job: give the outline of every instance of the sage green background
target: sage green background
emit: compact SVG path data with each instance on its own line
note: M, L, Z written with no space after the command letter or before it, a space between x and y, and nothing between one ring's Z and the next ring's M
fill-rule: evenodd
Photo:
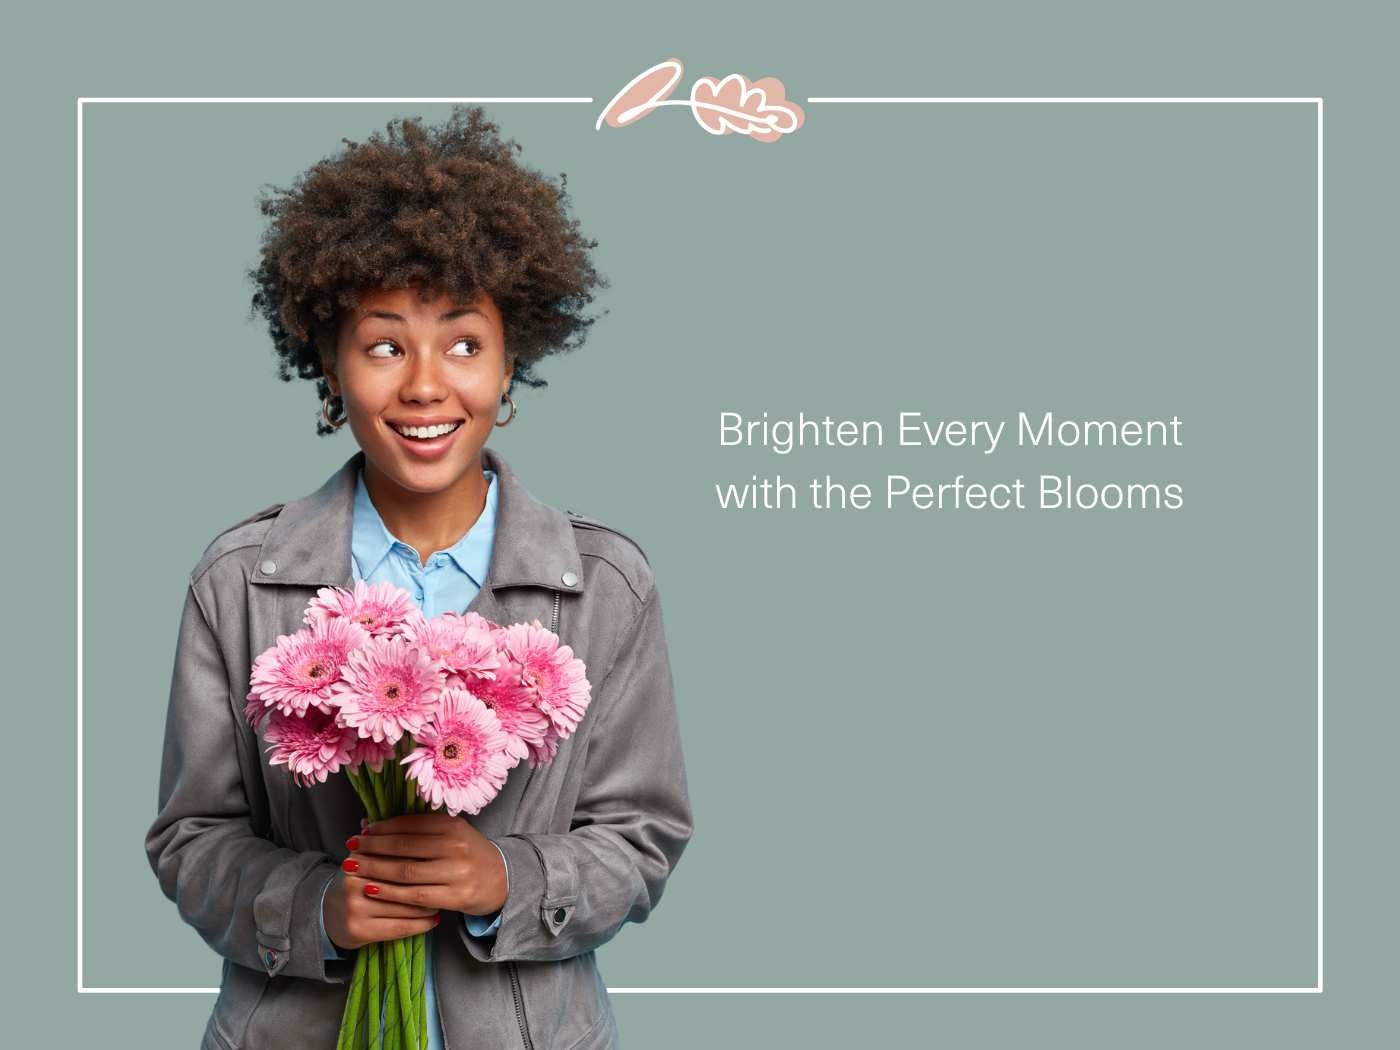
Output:
M614 995L625 1046L800 1045L1105 1046L1367 1045L1394 1034L1381 999L1395 987L1394 686L1379 661L1395 630L1390 405L1394 381L1394 18L1363 4L1003 4L929 8L708 5L691 16L638 4L503 11L469 5L247 5L210 12L150 3L25 11L5 33L10 361L12 608L35 634L14 649L9 941L29 978L6 1020L59 1046L137 1037L149 1048L196 1046L210 995L76 995L74 705L76 97L81 96L592 96L593 104L488 104L528 164L567 175L575 209L612 284L587 347L544 366L545 391L520 390L518 420L493 441L541 500L600 516L639 540L660 580L697 831L656 912L599 952L614 987L1313 987L1317 984L1317 607L1316 108L1311 104L808 104L809 95L1326 97L1326 981L1322 994ZM277 382L268 337L247 314L259 230L255 194L399 115L445 116L446 104L99 104L84 107L84 972L87 987L215 986L220 962L161 894L140 846L153 812L170 667L185 576L215 533L261 506L308 493L355 450L351 436L315 437L313 384ZM928 482L1070 473L1078 480L1181 482L1180 512L719 511L712 486L754 474L878 481L894 471ZM721 449L716 430L719 411L881 419L891 437L900 410L955 417L1180 418L1185 448L1131 450ZM661 109L628 129L592 129L604 102L635 73L672 54L698 75L776 75L807 112L803 129L773 146L707 135L682 108Z

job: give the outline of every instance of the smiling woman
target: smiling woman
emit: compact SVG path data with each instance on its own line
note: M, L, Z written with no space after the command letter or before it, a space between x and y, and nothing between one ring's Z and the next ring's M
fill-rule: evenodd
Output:
M593 319L582 312L603 282L558 184L519 163L480 109L459 108L438 128L407 119L321 163L261 206L274 219L263 240L254 306L266 318L283 379L316 379L322 401L319 435L336 434L347 424L359 448L319 489L249 516L216 535L190 574L172 676L156 818L145 835L146 856L177 911L224 960L223 979L202 1047L247 1050L336 1045L344 1021L362 1020L351 1050L364 1050L394 997L349 992L356 961L376 981L365 946L426 934L421 1007L427 1050L463 1047L613 1049L619 1034L595 950L654 909L693 829L657 583L640 545L602 521L540 502L487 439L517 417L513 385L545 386L533 370L548 355L579 347ZM495 799L470 818L441 811L401 814L391 835L358 834L364 808L346 776L298 789L285 767L266 763L267 722L250 724L244 712L252 658L303 627L302 613L324 588L387 584L406 591L425 617L473 612L496 624L544 623L596 677L588 714L547 764L516 764Z

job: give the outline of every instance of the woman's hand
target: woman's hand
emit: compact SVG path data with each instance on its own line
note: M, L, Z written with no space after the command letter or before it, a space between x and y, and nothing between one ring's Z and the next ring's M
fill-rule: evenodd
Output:
M488 915L503 907L507 896L506 872L498 849L466 820L438 811L402 815L373 823L373 831L363 831L352 840L352 850L344 865L341 893L327 893L326 928L332 941L344 948L421 933L435 926L434 916L441 908L473 915ZM332 924L337 921L330 902L333 897L346 914L345 936L358 943L342 942Z
M325 896L322 917L327 935L332 943L342 949L355 949L372 942L393 940L427 932L438 925L441 916L436 909L410 905L382 902L364 892L367 882L342 870Z

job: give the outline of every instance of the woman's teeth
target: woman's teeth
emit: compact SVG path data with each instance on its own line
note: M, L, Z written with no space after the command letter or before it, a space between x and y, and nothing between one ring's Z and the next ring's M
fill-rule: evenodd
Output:
M429 427L405 427L395 426L392 428L404 436L421 439L429 439L441 436L451 432L461 425L460 421L456 423L438 425Z

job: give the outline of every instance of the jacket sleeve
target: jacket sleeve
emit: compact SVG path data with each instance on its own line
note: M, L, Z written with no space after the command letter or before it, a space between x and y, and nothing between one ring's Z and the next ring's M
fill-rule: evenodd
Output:
M462 937L468 951L479 961L559 960L587 952L609 941L626 921L643 922L661 898L664 885L691 836L693 826L659 598L653 580L602 683L593 687L600 720L589 733L582 784L568 832L507 834L493 840L506 856L510 877L500 925L493 941Z
M322 897L338 866L325 852L284 849L254 830L248 792L263 790L255 769L245 777L243 762L261 762L255 740L235 714L226 662L193 580L186 595L179 632L167 713L156 817L145 836L146 855L165 895L175 903L179 914L217 954L245 967L332 983L346 983L353 969L353 954L343 960L324 960L320 935Z

